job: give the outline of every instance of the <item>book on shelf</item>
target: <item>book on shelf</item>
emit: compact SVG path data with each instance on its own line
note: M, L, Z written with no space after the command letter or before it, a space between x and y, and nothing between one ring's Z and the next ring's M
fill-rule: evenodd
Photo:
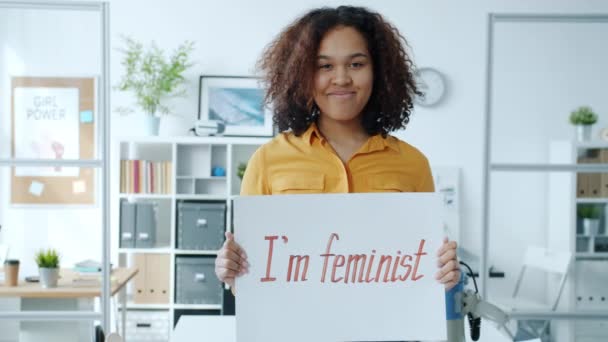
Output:
M171 179L172 161L131 160L121 160L120 165L120 193L147 194L170 194L172 190L171 187Z

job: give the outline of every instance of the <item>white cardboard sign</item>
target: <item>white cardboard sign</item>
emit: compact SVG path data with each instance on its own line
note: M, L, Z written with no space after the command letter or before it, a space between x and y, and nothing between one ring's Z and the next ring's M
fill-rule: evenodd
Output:
M235 198L234 224L236 240L246 251L250 265L249 273L237 279L236 313L238 342L260 341L271 342L324 341L328 342L349 341L446 340L445 289L434 278L438 270L436 253L442 244L441 195L432 193L410 193L384 194L346 194L251 196Z

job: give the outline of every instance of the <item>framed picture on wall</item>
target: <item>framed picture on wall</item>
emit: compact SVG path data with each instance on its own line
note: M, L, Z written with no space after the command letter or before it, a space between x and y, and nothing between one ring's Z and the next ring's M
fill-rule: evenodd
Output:
M261 86L259 78L251 77L221 76L210 76L202 75L199 81L199 111L198 116L199 120L216 120L222 122L225 126L224 135L233 136L273 136L272 111L264 105L264 90Z

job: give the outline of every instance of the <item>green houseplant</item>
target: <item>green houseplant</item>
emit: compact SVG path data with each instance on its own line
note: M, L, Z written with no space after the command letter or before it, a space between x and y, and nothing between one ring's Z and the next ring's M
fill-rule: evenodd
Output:
M59 276L59 272L60 258L56 250L52 249L38 251L35 256L35 260L39 268L40 279L41 285L45 288L50 288L57 287L58 280Z
M583 235L595 235L598 233L600 220L602 213L602 211L600 207L596 205L579 205L577 209L577 213L578 217L582 219Z
M125 47L117 50L122 53L123 58L121 63L126 71L115 88L121 91L130 91L135 97L137 106L145 113L151 134L157 135L161 114L169 114L170 110L164 103L168 98L185 96L186 92L184 87L186 80L182 74L193 65L190 59L194 43L187 41L178 46L170 56L165 57L165 51L161 49L153 42L147 47L132 38L123 36ZM122 114L132 113L133 109L126 107L119 107L116 111Z
M237 177L241 180L242 180L246 169L247 165L246 163L240 163L237 168Z
M577 129L577 136L579 141L586 141L590 140L591 132L591 126L597 122L597 114L593 112L591 108L587 106L582 106L571 112L569 119L571 124L575 125Z

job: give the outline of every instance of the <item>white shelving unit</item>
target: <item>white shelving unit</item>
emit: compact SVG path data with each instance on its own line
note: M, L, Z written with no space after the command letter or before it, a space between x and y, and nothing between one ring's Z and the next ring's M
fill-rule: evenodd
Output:
M113 197L117 198L114 208L120 212L120 201L155 201L159 203L157 235L157 246L153 248L118 248L120 264L128 264L134 254L140 253L168 255L171 261L170 266L169 303L149 304L133 303L132 294L127 290L127 310L166 311L171 329L175 325L174 318L177 311L185 313L191 311L195 314L200 310L222 313L222 305L187 304L175 304L175 264L177 256L216 256L217 250L181 250L177 248L176 239L176 216L177 202L183 200L196 201L225 202L227 207L226 222L226 229L232 229L232 198L240 193L240 179L235 175L239 163L246 163L258 147L270 140L269 138L209 137L137 137L118 140L120 155L115 158L115 165L121 165L120 160L143 160L171 162L170 193L164 194L120 193ZM117 223L113 232L114 239L120 239L119 224ZM224 175L215 176L214 169L219 167L226 171Z
M605 239L608 246L608 198L600 197L582 197L578 196L577 172L553 172L549 178L549 201L548 205L550 234L549 235L548 247L555 250L568 250L575 256L570 271L570 276L565 289L561 309L573 312L585 312L601 314L608 312L608 275L607 268L608 252L598 247L598 240ZM577 143L569 141L556 141L551 143L550 154L550 162L557 164L583 165L578 163L579 158L590 153L596 153L601 149L608 149L608 143ZM597 340L607 340L606 321L598 320L578 321L565 325L559 336L564 337L568 340L586 340L590 338ZM577 216L577 208L581 205L594 205L602 208L602 217L597 235L589 235L581 233L581 223ZM603 173L608 173L606 168Z

